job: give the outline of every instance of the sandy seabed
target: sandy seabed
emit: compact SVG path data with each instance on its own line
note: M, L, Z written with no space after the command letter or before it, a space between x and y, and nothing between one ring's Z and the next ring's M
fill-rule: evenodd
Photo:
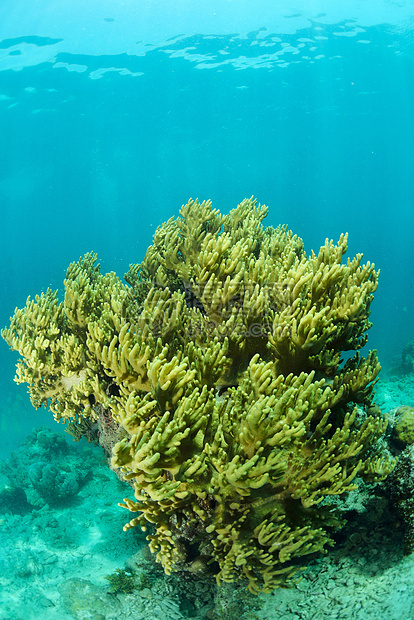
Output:
M414 555L403 556L403 529L396 515L389 512L386 494L372 498L361 489L349 501L354 501L352 517L338 534L335 546L324 555L309 558L301 579L294 588L274 590L271 594L250 595L242 584L217 587L214 578L184 574L166 575L150 556L144 534L137 528L124 532L121 527L130 519L130 513L117 505L126 495L132 498L133 494L109 469L100 448L74 444L68 435L68 457L89 462L90 471L79 483L79 492L55 504L39 500L35 508L25 509L24 502L18 513L0 503L0 620L198 620L312 620L345 619L414 620ZM414 377L409 375L404 378L390 378L377 385L376 401L385 413L401 405L414 405ZM37 469L25 462L20 447L0 468L4 475L21 465L22 487ZM118 568L133 576L135 587L131 593L113 591L107 576L113 575Z

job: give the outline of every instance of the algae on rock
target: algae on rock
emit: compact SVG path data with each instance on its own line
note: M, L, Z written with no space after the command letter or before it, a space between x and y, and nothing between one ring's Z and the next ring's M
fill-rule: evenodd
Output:
M302 240L284 227L263 227L267 209L248 198L225 216L212 208L211 202L188 201L179 214L159 227L142 263L130 266L124 285L114 272L102 276L96 255L91 253L71 264L66 275L64 301L59 302L57 293L49 290L17 311L2 334L10 347L20 353L16 381L28 383L33 406L49 406L56 419L69 424L72 434L98 437L119 477L134 487L136 501L125 500L124 506L138 515L125 527L150 526L150 547L167 573L200 565L215 573L219 583L245 578L252 592L265 591L290 582L304 556L331 545L331 531L341 526L341 516L328 499L354 488L357 473L372 481L383 480L395 465L381 439L387 423L378 408L372 407L373 389L380 369L375 350L362 359L357 352L343 364L342 351L357 351L366 344L371 304L379 276L372 263L362 264L362 254L342 262L347 249L347 236L342 234L337 245L327 240L318 253L305 254Z

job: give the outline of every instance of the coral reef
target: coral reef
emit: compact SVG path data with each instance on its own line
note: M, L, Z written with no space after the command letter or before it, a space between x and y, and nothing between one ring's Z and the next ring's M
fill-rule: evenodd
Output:
M397 447L401 449L413 444L414 442L414 407L408 406L400 406L388 413L394 417L394 421L392 431L392 438Z
M265 591L292 582L304 556L322 550L331 543L331 532L342 525L341 513L328 499L354 489L357 474L372 482L383 480L395 465L382 439L387 424L378 407L373 406L373 390L380 367L374 350L364 359L357 352L343 363L342 352L358 351L366 344L371 302L379 279L372 263L362 264L362 254L342 262L347 249L347 236L342 234L337 245L327 239L318 254L305 254L302 240L284 227L263 227L267 209L248 198L227 215L222 215L208 202L188 201L179 214L159 227L142 263L130 266L124 283L112 272L103 276L92 252L68 267L63 301L50 289L14 312L10 326L1 333L10 347L20 353L15 381L27 383L34 407L49 406L56 419L69 424L72 435L98 439L108 455L112 469L134 488L136 501L125 500L124 506L137 514L126 527L150 528L150 547L167 572L193 567L194 572L212 571L219 583L245 579L251 592Z
M33 430L23 443L20 450L12 453L8 460L0 463L0 472L8 479L9 494L14 499L10 507L11 512L15 513L24 508L26 512L34 508L46 505L55 506L68 501L77 495L84 484L91 470L92 462L86 462L77 448L69 446L63 436L45 427L40 427Z
M76 495L80 489L83 480L83 476L79 471L71 469L63 463L55 464L44 461L39 461L32 464L28 470L29 480L40 496L49 504L55 504Z
M403 379L405 378L413 380L412 379L411 375L414 374L414 339L406 343L403 347L400 358L397 357L392 360L392 365L387 371L389 378L397 377Z
M115 594L120 592L123 593L129 593L133 592L136 588L135 577L133 571L118 568L112 574L105 577L109 582L110 586L109 589L111 593Z
M8 477L4 473L0 473L0 514L4 513L19 514L25 514L33 508L28 502L25 494L23 490L13 485Z
M399 455L397 464L387 481L387 486L389 489L391 503L395 508L402 523L404 535L404 552L406 556L414 552L414 446L410 445Z
M414 373L414 340L409 342L404 346L402 354L401 363L401 370L403 374L409 374Z

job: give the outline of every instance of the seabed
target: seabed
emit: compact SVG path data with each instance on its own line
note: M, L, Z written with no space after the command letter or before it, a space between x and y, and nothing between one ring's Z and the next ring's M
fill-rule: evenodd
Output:
M137 527L124 533L122 527L129 519L129 513L117 505L129 491L108 468L101 448L72 442L71 438L42 427L35 430L0 468L0 519L2 538L0 553L0 620L149 620L263 620L303 620L354 619L409 620L414 618L414 555L403 555L403 531L395 515L390 513L386 496L364 501L364 491L348 500L354 507L353 516L338 534L335 547L326 554L308 558L308 566L295 587L255 596L247 592L243 583L218 586L210 575L174 574L167 577L149 552L144 535ZM72 496L47 503L39 498L30 483L38 461L47 458L50 464L64 456L68 464L72 459L89 463L90 469L79 482L79 491ZM379 381L375 399L384 412L414 402L414 377L409 376ZM15 482L20 480L24 491L12 505L7 503L7 473Z

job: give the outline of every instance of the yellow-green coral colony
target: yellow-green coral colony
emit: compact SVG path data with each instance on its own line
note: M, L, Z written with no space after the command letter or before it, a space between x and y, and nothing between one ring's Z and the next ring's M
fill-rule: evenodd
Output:
M360 349L366 344L371 302L379 277L372 263L361 264L362 255L343 263L348 237L342 234L337 245L328 239L317 254L305 255L302 240L284 227L265 227L261 224L269 209L248 198L227 215L222 215L208 202L188 201L176 219L172 218L159 227L142 263L131 265L123 283L113 272L102 276L96 255L90 253L68 267L63 303L51 289L15 311L11 324L1 335L20 354L15 381L28 383L33 406L49 406L57 420L64 420L77 436L95 433L110 455L110 467L135 488L136 501L126 500L124 505L137 515L125 528L150 525L149 545L167 572L188 568L196 559L216 574L218 582L246 579L251 592L266 591L289 582L300 566L300 557L323 549L330 541L330 532L341 525L340 515L330 506L327 497L351 490L357 473L373 481L384 479L395 464L379 440L387 426L379 410L371 406L369 415L360 415L372 402L373 388L380 368L375 351L363 359L357 353L343 365L340 352Z

